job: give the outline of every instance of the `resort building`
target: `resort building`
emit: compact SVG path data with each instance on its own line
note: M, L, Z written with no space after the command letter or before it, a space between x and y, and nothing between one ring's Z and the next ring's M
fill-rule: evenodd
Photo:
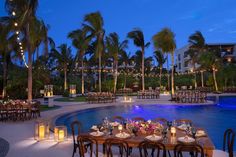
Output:
M193 69L193 65L189 62L190 58L190 57L187 52L189 50L190 46L191 45L187 45L183 47L177 50L176 49L175 55L176 53L176 62L175 60L176 68L176 72L180 73L189 72ZM234 62L236 61L236 43L214 43L212 44L207 44L208 49L216 49L216 48L220 49L221 53L221 57L223 58L225 63ZM197 68L201 65L197 64L196 67Z

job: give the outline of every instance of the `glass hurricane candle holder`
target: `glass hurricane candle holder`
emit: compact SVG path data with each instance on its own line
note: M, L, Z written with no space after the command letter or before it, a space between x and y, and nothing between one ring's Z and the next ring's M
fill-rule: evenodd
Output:
M50 132L49 131L49 122L46 120L37 120L35 123L35 140L39 141L49 139Z
M175 127L171 127L171 136L175 137L176 135L176 128Z
M120 133L122 132L123 128L124 127L120 124L119 126L118 124L118 129Z
M67 130L66 126L56 126L54 129L54 140L57 142L62 142L66 140L67 138Z

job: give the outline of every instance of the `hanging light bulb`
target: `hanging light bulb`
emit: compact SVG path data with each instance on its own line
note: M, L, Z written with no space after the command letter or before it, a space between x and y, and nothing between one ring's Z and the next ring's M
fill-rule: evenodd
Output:
M14 16L17 14L13 11L12 14Z
M23 53L20 54L23 56Z
M17 36L17 40L20 40L19 36L18 38Z
M19 41L19 45L22 45L21 41L20 43Z
M22 53L25 51L21 50Z
M17 36L19 33L19 31L16 31Z
M21 49L23 49L22 45L20 48Z
M17 26L18 26L18 23L15 22L14 25Z

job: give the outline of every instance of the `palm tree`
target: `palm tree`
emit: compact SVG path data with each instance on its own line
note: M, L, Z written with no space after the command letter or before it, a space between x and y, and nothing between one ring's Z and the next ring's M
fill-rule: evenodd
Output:
M91 33L92 36L95 37L95 55L97 59L98 57L99 63L98 71L99 73L99 92L101 92L101 72L102 62L101 58L104 51L104 36L105 32L103 28L104 23L103 20L102 16L101 16L100 12L94 12L96 13L92 13L85 15L84 20L85 23L83 25L85 30Z
M125 71L124 78L124 90L126 87L126 80L127 76L126 73L128 72L129 66L131 63L131 57L130 53L128 53L125 51L121 51L120 57L119 61L122 62L119 64L123 65L124 71Z
M11 46L12 43L11 42L9 38L8 40L8 35L10 31L9 26L10 25L5 25L1 23L0 24L0 35L1 33L0 38L1 43L0 46L0 54L2 55L3 63L3 86L2 97L5 98L6 94L7 79L8 67L8 58L10 58Z
M106 37L106 44L108 52L112 57L113 61L114 80L114 85L113 92L116 93L117 80L118 74L118 58L120 58L121 53L124 52L128 45L127 46L128 41L126 40L125 40L121 42L119 41L119 37L117 33L110 33L109 36Z
M157 50L160 49L165 53L171 53L172 68L171 79L171 93L173 96L174 92L174 52L176 48L175 37L174 33L168 28L165 28L153 36L153 39L154 45Z
M211 51L207 51L209 52L202 53L200 57L200 63L202 67L203 68L207 69L211 69L212 71L213 78L215 90L218 91L218 86L216 76L216 71L218 71L219 67L220 67L222 62L221 58L217 55L217 52Z
M25 43L26 43L26 47L28 54L28 101L32 101L32 57L33 53L38 45L36 41L38 41L38 33L41 28L42 30L41 23L36 16L36 13L38 5L38 0L25 0L9 1L7 0L5 3L6 9L9 15L12 15L13 12L17 13L14 17L16 29L20 31L24 37Z
M195 74L194 73L195 90L197 87L197 79L196 81L197 76L196 69L196 65L199 61L199 54L200 54L204 51L205 47L205 40L201 32L199 31L197 31L189 37L190 48L189 49L187 52L190 57L190 60L189 61L193 67L193 69L192 69Z
M144 73L145 75L144 71L145 69L144 64L144 60L145 48L148 48L150 44L150 42L145 43L144 35L142 31L138 29L134 29L134 30L128 33L128 38L133 39L134 45L136 45L136 46L141 48L142 58L142 73L141 71L142 75L142 89L144 92L145 88L145 78Z
M61 44L58 48L58 50L54 49L52 51L53 54L52 54L54 58L55 58L58 65L59 69L63 69L64 77L64 90L66 91L68 89L67 80L67 71L69 70L68 67L72 60L71 48L66 45L67 44Z
M81 62L81 84L82 84L81 88L81 92L83 95L85 90L84 79L84 59L85 53L87 50L88 49L91 38L91 36L88 36L86 31L83 29L78 29L69 33L68 36L71 40L72 38L72 43L73 45L77 50L76 65L78 65L78 62Z
M154 50L154 57L156 60L158 64L159 70L159 78L160 76L159 82L160 88L161 90L162 82L162 74L163 64L166 62L167 58L165 58L163 54L160 50L156 50L155 52Z

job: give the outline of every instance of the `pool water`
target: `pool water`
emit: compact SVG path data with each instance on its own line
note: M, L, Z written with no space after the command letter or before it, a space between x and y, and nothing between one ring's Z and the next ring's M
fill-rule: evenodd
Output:
M69 125L75 120L78 120L82 122L83 126L83 131L88 131L92 125L96 124L101 123L103 118L106 117L110 118L117 114L126 118L139 117L143 117L147 120L152 119L159 117L165 118L169 120L179 119L183 118L187 119L191 119L195 125L206 129L213 142L218 149L222 149L223 138L223 134L226 129L229 128L236 130L236 97L220 97L217 105L203 106L189 106L153 105L129 105L109 107L103 107L91 109L84 110L64 115L60 117L56 120L56 125L66 125L70 134L71 131Z

